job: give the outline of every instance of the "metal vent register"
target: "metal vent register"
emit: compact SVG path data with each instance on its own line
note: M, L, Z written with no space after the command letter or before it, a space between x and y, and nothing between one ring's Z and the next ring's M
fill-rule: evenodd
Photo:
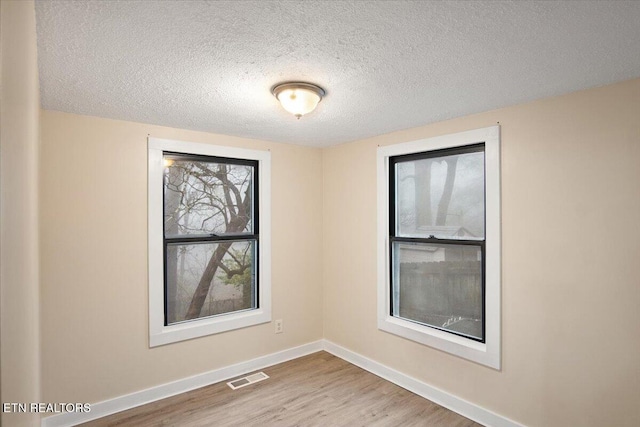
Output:
M270 378L263 372L260 372L253 374L240 378L227 382L227 385L234 390L241 388L246 386Z

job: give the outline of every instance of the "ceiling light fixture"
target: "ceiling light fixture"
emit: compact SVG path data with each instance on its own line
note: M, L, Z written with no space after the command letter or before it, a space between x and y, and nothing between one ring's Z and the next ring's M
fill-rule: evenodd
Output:
M271 92L280 102L283 108L298 118L313 111L326 93L321 87L313 84L302 82L287 82L276 85L272 88Z

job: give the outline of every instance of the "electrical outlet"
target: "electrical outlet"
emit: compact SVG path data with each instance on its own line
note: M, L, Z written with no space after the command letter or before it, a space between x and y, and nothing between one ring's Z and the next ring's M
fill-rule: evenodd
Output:
M278 334L283 332L283 320L281 319L277 320L275 320L275 333Z

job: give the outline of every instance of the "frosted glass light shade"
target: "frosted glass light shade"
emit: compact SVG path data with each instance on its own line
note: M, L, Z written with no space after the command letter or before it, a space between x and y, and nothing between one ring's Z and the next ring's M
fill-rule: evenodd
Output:
M320 101L325 94L323 89L313 84L297 82L286 83L275 86L272 90L273 95L279 100L284 109L298 118L313 111L317 106Z

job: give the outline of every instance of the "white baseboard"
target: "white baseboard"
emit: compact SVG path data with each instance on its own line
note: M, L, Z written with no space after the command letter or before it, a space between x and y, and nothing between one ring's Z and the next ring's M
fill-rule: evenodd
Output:
M43 418L41 422L41 427L67 427L76 425L199 388L230 379L247 373L323 350L429 400L483 425L493 427L524 427L518 423L411 377L327 340L317 341L197 375L100 402L91 404L91 411L83 413L64 413Z
M91 404L91 412L64 413L43 418L41 422L41 427L63 427L72 426L116 413L192 390L233 378L260 369L323 350L323 341L319 340L297 347L264 356L190 377L157 386L108 400Z
M324 350L344 360L370 372L399 386L481 424L491 427L523 427L523 425L453 395L386 366L327 340L323 340L323 346Z

